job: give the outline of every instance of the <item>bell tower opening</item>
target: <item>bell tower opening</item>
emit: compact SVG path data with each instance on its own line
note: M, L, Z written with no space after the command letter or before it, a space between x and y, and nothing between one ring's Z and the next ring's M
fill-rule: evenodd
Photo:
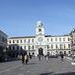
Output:
M41 21L37 21L36 26L36 35L44 35L44 27L42 22Z

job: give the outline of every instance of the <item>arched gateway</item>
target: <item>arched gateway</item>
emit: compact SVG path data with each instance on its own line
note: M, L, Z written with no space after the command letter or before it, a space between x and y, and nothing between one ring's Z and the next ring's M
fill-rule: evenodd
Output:
M39 48L38 50L38 54L41 55L43 55L43 48Z

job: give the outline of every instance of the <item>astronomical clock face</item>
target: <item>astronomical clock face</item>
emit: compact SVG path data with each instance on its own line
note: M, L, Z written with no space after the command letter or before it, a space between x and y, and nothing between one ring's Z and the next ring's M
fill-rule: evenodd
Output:
M38 39L39 42L42 42L43 40L42 36L41 38L40 36Z

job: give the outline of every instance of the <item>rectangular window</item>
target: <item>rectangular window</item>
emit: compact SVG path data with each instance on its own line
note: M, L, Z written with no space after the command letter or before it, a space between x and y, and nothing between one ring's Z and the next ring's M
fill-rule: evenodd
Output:
M62 44L60 44L60 49L62 49Z
M28 46L28 50L30 50L30 46Z
M68 41L70 41L70 38L68 38Z
M30 39L28 39L28 43L30 43Z
M61 38L59 38L59 41L61 41Z
M49 42L49 39L47 37L47 42Z
M19 46L17 46L17 50L19 50Z
M55 41L57 41L57 38L55 38Z
M64 48L65 50L66 46L64 43Z
M71 54L71 51L67 52L70 54Z
M51 39L51 43L53 41L52 37Z
M32 46L32 49L34 49L34 46Z
M56 43L56 49L58 49L58 45Z
M47 49L49 49L49 45L47 45Z
M32 42L34 42L34 39L32 39Z
M22 43L22 40L20 40L20 43Z
M25 38L24 43L26 43L26 39Z
M19 40L17 40L17 43L19 43Z
M20 46L20 50L23 50L22 46Z
M68 44L68 48L70 49L70 44Z
M24 46L25 51L26 50L26 46Z
M7 43L7 39L5 37L5 43Z
M14 43L15 43L14 39L13 42Z
M11 43L11 40L9 40L9 43Z
M51 49L53 49L53 45L51 43Z
M65 41L65 38L63 38L63 41Z

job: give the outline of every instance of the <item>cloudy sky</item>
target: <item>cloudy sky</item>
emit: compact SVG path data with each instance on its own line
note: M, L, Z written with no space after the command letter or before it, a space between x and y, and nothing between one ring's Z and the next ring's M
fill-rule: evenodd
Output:
M26 36L35 35L36 22L39 20L41 20L44 24L45 30L45 34L56 35L68 34L72 29L74 26L75 28L75 0L0 0L0 30L4 31L9 37L14 36Z

